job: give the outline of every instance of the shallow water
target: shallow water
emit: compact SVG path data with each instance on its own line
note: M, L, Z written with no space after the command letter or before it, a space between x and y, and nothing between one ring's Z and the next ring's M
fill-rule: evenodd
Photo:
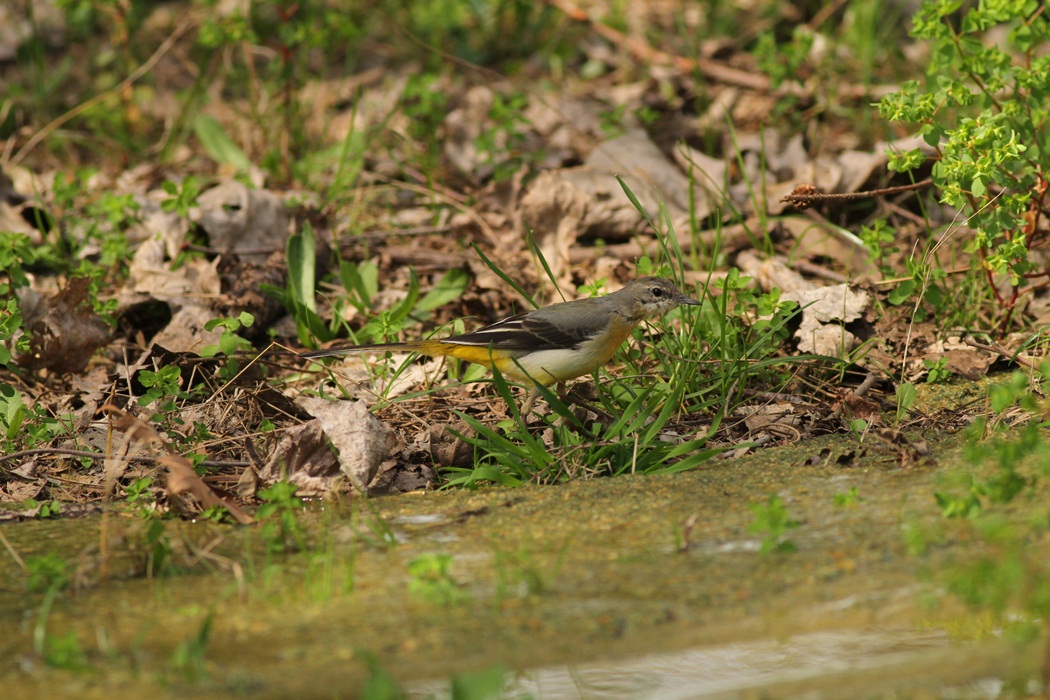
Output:
M908 627L806 633L783 639L762 639L638 657L610 663L601 661L568 666L528 669L506 684L507 695L604 700L645 697L655 700L715 699L748 696L767 698L792 697L872 697L906 688L910 698L924 693L934 697L994 698L1003 686L995 671L1011 665L1011 649L986 646L968 650L957 648L943 631L921 631ZM408 695L413 698L450 697L446 681L413 684ZM976 678L956 686L944 685L943 678L963 672ZM987 675L977 678L973 671L985 668Z
M26 576L8 555L0 572L1 680L7 697L54 695L86 697L165 696L356 697L377 666L418 698L441 691L450 676L500 665L508 670L506 695L550 698L893 697L992 697L987 689L1035 676L1039 645L1016 646L999 639L987 623L939 595L929 576L972 544L960 533L919 558L907 553L903 528L943 525L932 495L952 461L951 440L933 447L942 457L934 463L901 470L891 452L839 467L833 456L856 446L848 439L831 438L735 460L714 461L694 472L667 476L634 476L547 487L430 493L311 507L301 518L309 541L306 553L267 554L260 528L169 522L164 527L177 565L198 564L187 573L148 576L144 521L127 515L5 524L0 531L23 561L51 551L71 563L80 586L56 599L47 616L40 615L43 594L26 592ZM761 534L749 532L753 504L776 493L799 526L786 532L797 552L760 554ZM35 652L42 634L50 639L72 634L87 657L81 670L55 669ZM449 570L427 589L408 569L417 556L449 554ZM835 505L835 496L855 488L859 498L850 506ZM205 643L193 645L212 616Z

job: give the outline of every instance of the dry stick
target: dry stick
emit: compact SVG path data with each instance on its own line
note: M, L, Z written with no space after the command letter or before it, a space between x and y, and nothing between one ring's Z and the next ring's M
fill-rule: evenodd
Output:
M768 91L771 87L771 81L765 76L751 73L700 57L693 59L675 55L655 49L639 38L627 36L590 15L587 11L566 0L546 0L546 2L574 20L589 24L595 32L615 45L624 48L637 58L648 62L674 66L684 71L698 71L705 76L723 83L760 91Z
M570 252L570 262L577 265L603 255L624 259L641 256L658 243L655 238L642 239L640 236L627 243L588 247L576 246ZM700 231L696 237L706 244L720 238L724 245L738 238L745 240L749 233L759 226L756 218L743 223ZM678 245L684 253L692 252L694 246L693 236L688 232L677 233Z
M0 455L0 463L38 455L62 455L81 458L88 458L94 460L103 460L107 458L107 454L88 451L63 448L36 448L7 454ZM239 467L249 466L252 462L239 461L205 460L201 464L218 467L227 466ZM131 457L129 461L136 462L156 463L158 458L146 456ZM23 478L27 478L6 470L9 474Z
M966 337L962 342L974 348L998 355L1006 359L1017 363L1022 366L1033 369L1038 369L1038 365L1031 360L1019 354L1012 353L1001 346L997 343L993 345L983 344Z
M498 247L501 243L492 228L475 208L468 205L459 194L448 188L435 186L427 187L400 180L369 171L369 174L377 180L395 188L399 188L411 191L427 196L432 196L466 215L476 223L489 241Z
M8 552L17 565L24 573L28 573L28 569L23 560L18 553L10 543L1 530L0 533L0 542Z
M801 209L805 209L815 204L830 201L852 201L883 196L922 189L932 186L932 178L912 184L866 191L847 193L822 193L815 186L806 184L799 185L788 195L779 200Z
M181 35L191 27L190 17L186 16L169 36L143 64L114 87L89 99L53 120L36 132L7 164L17 166L32 149L53 132L64 124L106 99L125 90L150 71L156 64L171 48Z

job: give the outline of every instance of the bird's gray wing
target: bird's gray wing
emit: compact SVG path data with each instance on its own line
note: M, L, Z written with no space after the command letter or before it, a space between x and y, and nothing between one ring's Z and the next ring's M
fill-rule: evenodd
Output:
M574 307L568 310L563 303L508 317L489 326L462 335L443 339L447 342L468 345L487 345L507 351L528 351L573 348L602 331L607 321L602 314L592 313L591 305L578 302L570 302Z

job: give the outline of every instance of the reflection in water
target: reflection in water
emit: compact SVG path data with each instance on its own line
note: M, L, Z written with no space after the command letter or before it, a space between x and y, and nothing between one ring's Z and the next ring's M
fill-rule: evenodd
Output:
M911 629L870 629L823 632L796 635L783 640L769 639L693 649L682 652L653 655L611 662L528 670L509 681L503 697L615 699L648 698L659 700L728 697L760 691L759 696L764 697L779 686L806 682L809 697L838 696L834 689L840 674L882 670L888 675L906 664L914 674L915 664L934 669L942 655L929 653L946 650L950 641L945 633L938 631L917 632ZM448 697L446 681L411 686L410 698ZM989 697L975 686L970 687L977 692L966 697ZM929 656L928 665L922 663L924 654Z

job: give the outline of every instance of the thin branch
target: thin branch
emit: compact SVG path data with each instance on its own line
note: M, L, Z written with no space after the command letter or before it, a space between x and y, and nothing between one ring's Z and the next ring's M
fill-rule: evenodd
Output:
M61 455L79 458L87 458L98 462L105 459L109 456L102 453L64 448L36 448L3 455L0 455L0 463L17 460L22 458L43 455ZM203 465L213 467L241 467L250 466L252 462L242 461L204 460ZM146 456L136 456L129 458L130 462L143 462L153 464L157 463L158 458Z
M932 187L932 179L927 179L913 184L849 193L822 193L815 186L807 184L798 185L791 193L780 200L802 210L806 209L815 204L831 201L838 202L868 199Z
M568 0L545 0L548 4L558 9L571 19L590 25L593 31L616 46L623 48L640 60L658 64L674 66L683 71L697 71L708 78L727 84L764 92L770 90L771 82L768 77L734 68L719 62L700 57L690 58L671 54L654 48L639 38L628 36L604 23Z

